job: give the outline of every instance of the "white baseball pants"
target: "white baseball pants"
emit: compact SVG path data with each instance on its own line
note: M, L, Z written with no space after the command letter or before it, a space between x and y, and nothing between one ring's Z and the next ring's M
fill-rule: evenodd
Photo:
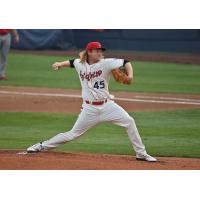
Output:
M9 33L5 35L0 35L0 76L3 76L1 77L5 76L6 72L6 65L8 54L10 49L11 37L10 33Z
M110 100L108 102L100 106L96 106L84 103L83 104L83 108L76 122L71 130L67 132L61 133L42 143L45 149L49 149L54 148L60 145L61 144L68 142L77 138L83 134L89 129L102 122L110 122L120 126L125 127L136 154L145 154L146 152L145 147L143 144L136 126L134 119L121 107L114 102Z

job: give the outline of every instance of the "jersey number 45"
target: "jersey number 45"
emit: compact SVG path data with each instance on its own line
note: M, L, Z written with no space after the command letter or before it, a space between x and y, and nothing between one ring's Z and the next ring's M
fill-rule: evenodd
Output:
M99 81L95 82L94 87L95 88L97 89L101 89L105 88L105 84L104 81L100 81L98 82Z

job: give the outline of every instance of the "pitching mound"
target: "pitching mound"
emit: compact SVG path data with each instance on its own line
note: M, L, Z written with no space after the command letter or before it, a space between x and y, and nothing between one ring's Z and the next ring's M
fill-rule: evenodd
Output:
M178 170L182 169L187 170L196 169L200 170L200 159L186 158L158 157L159 162L154 163L150 163L142 161L136 161L135 157L131 156L119 155L95 154L85 153L70 153L48 152L32 154L19 154L18 155L19 151L14 150L12 151L0 151L0 169L13 170L51 170L55 169L56 170L60 169L65 170L65 169L72 170L114 170L125 169L123 170L140 169L146 170L155 169L153 170L164 169Z

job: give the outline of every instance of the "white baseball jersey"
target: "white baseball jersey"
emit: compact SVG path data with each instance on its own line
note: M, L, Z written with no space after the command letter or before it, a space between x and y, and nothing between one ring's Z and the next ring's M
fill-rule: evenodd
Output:
M81 64L80 59L75 59L72 66L70 67L75 67L76 70L79 75L80 83L81 81L82 91L82 96L83 100L96 101L97 101L110 98L109 94L108 83L109 85L110 74L111 70L121 67L124 63L124 59L108 58L106 59L102 59L98 62L90 65L86 62L82 63Z

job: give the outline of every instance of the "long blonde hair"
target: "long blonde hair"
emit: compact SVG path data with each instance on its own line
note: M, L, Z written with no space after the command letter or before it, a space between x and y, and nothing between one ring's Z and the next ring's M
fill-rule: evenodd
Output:
M87 52L88 51L84 50L79 53L80 61L82 63L87 62L88 61L88 57L89 57ZM105 58L104 57L104 55L102 55L101 59Z
M82 63L86 62L88 59L88 54L86 50L81 51L79 54L81 64Z

